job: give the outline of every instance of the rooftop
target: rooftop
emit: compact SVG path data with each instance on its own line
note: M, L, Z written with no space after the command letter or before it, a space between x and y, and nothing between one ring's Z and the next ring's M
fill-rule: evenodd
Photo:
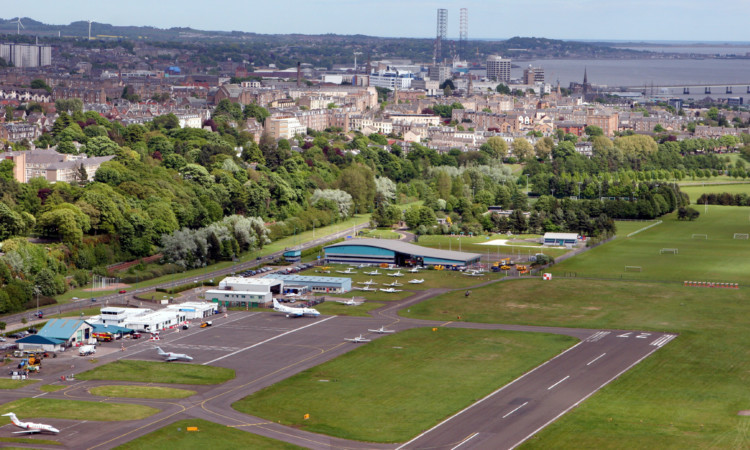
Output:
M401 241L386 239L354 239L326 246L324 249L326 250L344 246L366 246L380 248L400 253L408 254L414 256L418 256L441 259L460 260L466 260L478 258L482 255L471 253L435 249L412 244Z

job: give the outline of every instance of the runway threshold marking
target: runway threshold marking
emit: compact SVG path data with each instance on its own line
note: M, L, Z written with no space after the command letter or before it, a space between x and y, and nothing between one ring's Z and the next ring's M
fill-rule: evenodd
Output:
M515 448L558 419L572 409L576 407L605 386L638 364L659 349L661 347L655 347L643 356L603 383L598 387L570 406L548 421L512 446L508 449L511 450Z
M472 408L482 403L515 383L525 377L547 365L552 361L560 357L579 346L583 342L579 342L556 356L548 360L505 385L465 408L452 416L451 416L424 432L418 435L409 441L396 448L396 450L402 449L416 440L438 428Z
M207 365L234 355L239 353L256 347L266 343L282 337L295 332L324 322L336 317L338 316L331 316L331 317L321 320L312 323L280 334L257 343L228 354L214 359L210 361L204 363L201 365Z
M474 433L463 440L457 445L451 448L451 450L454 450L460 447L472 439L476 437L479 433L477 432L475 433Z
M550 390L552 389L569 378L571 377L568 375L560 380L549 387L546 389Z
M588 363L587 362L587 366L591 365L592 364L601 358L606 355L606 352L605 352Z
M48 392L44 392L42 393L32 397L33 398L37 398L45 395L49 393Z
M523 407L529 403L528 401L526 402L514 409L503 416L502 417L503 419L509 416Z

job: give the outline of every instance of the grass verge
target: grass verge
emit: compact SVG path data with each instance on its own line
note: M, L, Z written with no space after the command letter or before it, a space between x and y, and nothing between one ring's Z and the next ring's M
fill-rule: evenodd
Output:
M226 368L188 364L171 364L160 362L133 360L119 360L76 375L76 379L87 380L107 380L128 381L150 383L187 384L207 385L223 383L235 377L234 370Z
M196 394L196 391L189 390L155 386L123 385L109 385L107 386L100 386L89 389L89 392L93 395L111 397L134 398L165 399L179 399L189 397Z
M63 445L59 442L53 440L41 439L21 438L15 437L0 437L0 442L37 445ZM15 448L19 448L28 449L28 447L8 447L2 446L8 450Z
M141 405L68 400L37 398L25 398L0 405L0 413L14 412L18 417L41 418L54 418L74 420L115 421L144 419L160 411L155 408ZM0 423L5 424L11 421L6 417L2 417Z
M441 328L436 331L426 328L410 330L378 339L336 359L305 371L233 404L236 410L310 431L348 439L375 442L402 442L479 399L575 343L575 339L566 336L499 331L449 329ZM304 414L310 414L308 421L303 419Z
M200 450L209 448L218 449L269 449L298 449L303 448L291 444L260 436L233 428L200 419L190 419L176 422L132 441L117 447L118 450L135 450L172 449L177 448L187 450ZM197 427L199 431L187 431L187 427Z
M69 386L63 385L41 385L43 386L39 386L39 389L44 392L55 392L66 388Z
M376 309L385 305L384 303L378 302L366 302L358 306L354 306L341 304L334 301L327 301L319 305L316 305L315 308L325 315L350 316L370 317L369 311Z
M0 378L0 389L16 389L32 384L39 382L40 380L31 379L21 380L15 380L7 378Z

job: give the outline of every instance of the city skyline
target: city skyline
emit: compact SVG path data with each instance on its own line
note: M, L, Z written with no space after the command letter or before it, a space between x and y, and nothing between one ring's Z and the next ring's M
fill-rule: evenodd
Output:
M403 2L384 0L376 3L357 0L321 0L315 3L292 0L283 3L265 2L259 5L229 0L217 0L211 3L211 10L206 10L205 3L194 0L153 2L131 0L125 8L116 2L80 0L77 9L53 0L38 0L32 7L27 1L9 0L3 9L4 19L27 17L52 25L65 25L71 22L87 20L121 26L153 26L159 28L188 27L201 30L254 32L264 34L359 34L384 37L434 38L437 8L448 8L448 39L459 39L459 8L468 8L468 39L505 39L515 36L529 36L573 40L728 42L749 42L750 38L744 31L743 22L748 7L743 0L728 0L719 7L696 0L649 2L642 0L630 1L624 9L622 2L611 0L531 0L521 3L500 4L473 0L459 2L422 0Z

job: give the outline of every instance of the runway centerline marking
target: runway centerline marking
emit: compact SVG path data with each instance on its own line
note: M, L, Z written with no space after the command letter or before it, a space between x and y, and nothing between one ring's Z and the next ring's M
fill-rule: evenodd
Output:
M451 450L454 450L460 447L475 437L480 433L477 432L473 434L466 438L457 445L451 448Z
M210 361L204 363L201 365L207 365L234 355L239 353L256 347L266 343L282 337L295 332L324 322L337 317L338 316L331 316L331 317L294 329L285 332L257 343L228 354L214 359Z
M569 378L571 377L568 375L554 384L547 388L549 390L553 389L555 387Z
M506 414L507 415L502 416L503 419L509 416L523 407L529 403L528 401L524 403Z
M599 359L606 355L606 352L605 352L588 363L587 362L587 366L591 365Z

